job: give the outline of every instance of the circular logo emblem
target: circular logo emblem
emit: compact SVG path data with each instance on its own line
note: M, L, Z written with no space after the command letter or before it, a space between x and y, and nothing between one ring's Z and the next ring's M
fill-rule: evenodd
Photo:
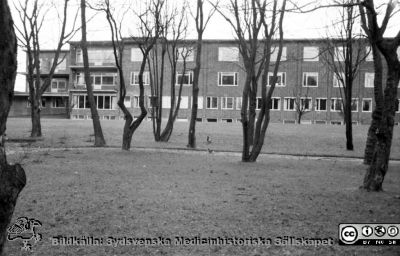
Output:
M368 237L372 235L373 233L373 228L369 226L363 226L362 229L362 235L366 237Z
M351 243L355 241L356 241L358 234L357 229L355 227L351 226L345 226L341 231L341 238L343 242L347 243Z
M377 226L374 228L374 232L376 236L381 237L385 235L386 231L385 227L380 225L381 226Z
M395 237L399 232L399 228L395 226L389 226L387 229L387 234L391 237Z

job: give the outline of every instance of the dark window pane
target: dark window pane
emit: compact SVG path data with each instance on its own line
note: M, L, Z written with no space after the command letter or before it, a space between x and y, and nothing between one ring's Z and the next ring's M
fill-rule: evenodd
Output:
M104 107L103 101L104 97L103 96L99 96L97 97L98 99L98 109L103 109Z
M111 103L110 105L111 97L112 96L105 96L104 99L104 109L111 109Z
M83 95L79 96L79 104L78 108L82 109L85 108L85 104L84 106L85 100L85 96L81 96Z

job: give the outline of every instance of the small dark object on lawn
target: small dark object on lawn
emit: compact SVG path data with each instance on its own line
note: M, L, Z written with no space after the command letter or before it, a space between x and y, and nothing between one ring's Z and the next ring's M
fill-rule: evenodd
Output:
M208 148L207 151L208 149L208 153L211 153L209 154L213 153L213 150Z

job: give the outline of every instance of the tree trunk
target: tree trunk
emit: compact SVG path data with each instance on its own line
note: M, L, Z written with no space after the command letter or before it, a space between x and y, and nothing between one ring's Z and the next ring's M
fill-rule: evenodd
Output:
M6 124L14 93L14 85L17 67L17 41L13 26L13 22L7 1L0 1L0 83L0 255L2 255L4 246L6 241L6 235L7 227L11 220L19 193L21 192L26 183L26 178L24 170L19 164L11 165L7 163L4 137L6 130Z
M301 125L299 124L301 124L301 120L303 112L300 110L298 113L298 117L297 124Z
M383 105L383 95L382 82L383 70L382 59L380 53L375 44L372 44L372 50L374 62L374 72L375 70L374 79L374 95L375 107L372 114L372 120L368 132L365 150L364 153L364 164L370 165L372 162L374 151L375 146L377 141L376 132L378 128L380 121L382 117Z
M376 134L377 142L375 146L372 161L366 172L362 188L369 191L381 191L383 181L388 169L390 155L390 151L392 142L395 111L397 99L397 88L400 78L400 63L396 60L392 62L387 56L388 72L387 83L384 94L384 106L382 114Z
M352 90L351 82L347 84L345 90L346 90L345 95L344 115L345 126L346 132L346 149L349 150L354 150L353 142L352 129L352 114L351 110L352 104L352 94L351 90Z
M31 105L31 120L32 124L31 137L40 137L42 136L41 129L40 109L39 104L41 103L35 102L32 104Z
M196 58L195 62L194 75L192 93L192 104L191 117L189 127L188 139L188 143L187 147L192 148L196 148L196 124L198 108L198 104L199 84L199 77L201 66L201 62L202 40L202 32L204 31L198 31L198 37L196 51Z
M130 128L130 124L132 123L133 119L131 115L129 113L129 115L124 118L126 118L124 127L123 132L122 145L122 149L125 150L129 151L130 150L133 133L133 132Z
M92 83L90 80L89 61L87 48L86 31L86 23L85 10L86 4L85 0L81 0L81 5L82 35L81 46L83 58L84 66L85 80L91 113L94 131L95 142L94 147L102 147L106 145L101 126L98 113L93 94L93 90Z

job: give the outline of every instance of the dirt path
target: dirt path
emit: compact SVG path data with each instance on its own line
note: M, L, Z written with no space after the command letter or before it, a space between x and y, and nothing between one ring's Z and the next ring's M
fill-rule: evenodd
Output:
M207 155L211 154L217 156L232 156L240 158L242 153L238 151L225 151L208 149L206 150L202 149L198 149L194 150L183 148L166 148L144 147L136 147L131 150L133 152L137 151L144 152L153 152L174 153L178 154L201 155ZM97 150L104 150L117 151L122 150L118 147L105 147L101 148L91 147L62 147L58 148L46 147L23 147L13 144L7 150L7 154L12 155L19 154L34 153L43 152L68 151L79 150L83 151L86 150L90 151ZM323 155L325 154L317 155L293 154L269 153L260 153L259 159L263 159L265 157L269 157L289 159L300 160L304 159L317 160L337 160L341 161L362 162L363 158L359 157L347 156ZM400 163L400 159L391 159L390 161L393 163Z

